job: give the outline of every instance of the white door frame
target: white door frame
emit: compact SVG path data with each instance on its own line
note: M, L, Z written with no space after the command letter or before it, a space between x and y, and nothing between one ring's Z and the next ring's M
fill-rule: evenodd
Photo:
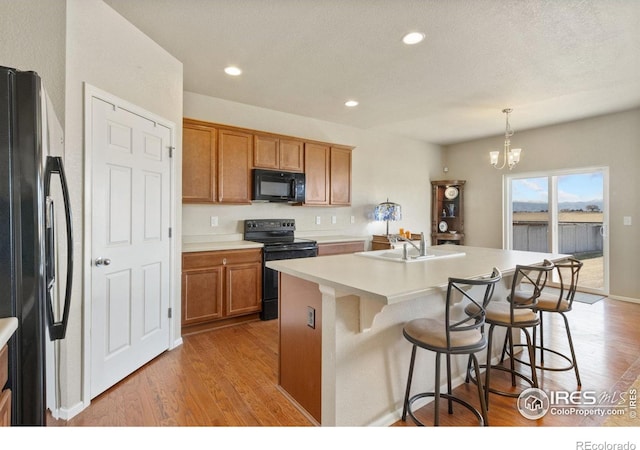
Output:
M569 169L561 169L521 173L507 174L503 176L503 249L511 249L513 242L511 205L512 201L511 180L519 178L538 178L542 177L549 178L549 192L556 192L555 180L553 178L557 176L594 172L602 172L603 176L603 258L604 264L603 271L604 283L602 291L589 289L585 289L586 292L593 292L606 295L609 295L609 222L610 218L609 187L609 167L603 166L597 166L593 167L589 167ZM551 219L553 223L557 223L558 212L556 206L557 198L549 204ZM552 232L549 243L549 248L556 248L552 245L557 245L557 236Z
M92 175L93 168L92 147L92 110L91 105L92 99L96 98L126 110L132 113L154 121L170 129L171 133L171 147L176 148L176 125L172 122L87 83L84 83L84 200L83 259L82 270L84 306L83 311L83 332L82 343L83 351L82 364L83 368L82 387L82 403L83 409L90 405L91 348L92 288L91 268L92 256ZM171 241L169 277L169 307L174 311L180 307L180 302L175 293L175 282L178 278L176 259L180 251L177 247L179 240L175 235L176 225L176 169L175 158L172 158L170 172L170 226L174 234ZM175 319L180 316L173 313L169 319L169 336L168 349L170 350L181 344L181 336L175 336Z

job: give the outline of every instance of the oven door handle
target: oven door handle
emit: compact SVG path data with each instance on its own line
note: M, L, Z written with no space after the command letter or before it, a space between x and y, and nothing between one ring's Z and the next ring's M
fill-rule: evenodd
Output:
M307 247L300 247L290 248L284 247L270 248L268 249L264 248L264 252L267 253L285 252L296 251L302 251L317 250L317 246L311 246Z

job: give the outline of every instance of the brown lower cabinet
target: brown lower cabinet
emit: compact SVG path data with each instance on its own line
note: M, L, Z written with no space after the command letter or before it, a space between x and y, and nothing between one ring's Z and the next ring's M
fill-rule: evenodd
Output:
M360 252L364 251L365 243L364 241L351 241L347 242L324 243L318 244L318 256L334 255L339 254L344 254Z
M0 392L0 426L11 426L11 392L8 388ZM5 344L0 350L0 390L6 384L8 376L8 348Z
M200 331L250 320L258 319L258 315L261 309L262 271L262 249L249 249L245 250L232 250L182 253L182 333Z

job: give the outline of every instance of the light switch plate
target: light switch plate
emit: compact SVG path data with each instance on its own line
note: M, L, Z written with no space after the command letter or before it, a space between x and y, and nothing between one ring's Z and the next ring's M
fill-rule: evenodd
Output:
M315 221L316 225L320 225L321 223L321 216L316 216Z
M624 216L623 219L623 225L627 226L631 226L632 224L632 220L631 216Z
M337 218L336 216L332 216L331 218L331 222L332 224L336 224L337 222Z
M307 309L307 325L311 328L315 329L315 309L312 307L308 306Z

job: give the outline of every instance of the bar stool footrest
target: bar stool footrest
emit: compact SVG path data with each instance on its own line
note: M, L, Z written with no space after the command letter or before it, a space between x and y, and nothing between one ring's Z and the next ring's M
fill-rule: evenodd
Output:
M484 427L485 422L480 411L479 411L472 405L464 400L449 394L445 393L440 393L439 396L444 399L453 401L463 406L469 410L475 415L478 420L480 425ZM409 415L417 426L425 426L414 414L412 407L412 404L417 400L422 398L433 397L435 398L435 392L423 392L415 395L409 398L408 402L407 411Z
M552 371L567 371L572 370L576 367L573 362L569 357L564 354L552 349L544 347L539 346L535 346L536 351L552 353L562 358L567 361L569 365L565 367L552 367L535 364L536 369ZM525 361L513 356L509 355L509 352L507 348L506 354L513 358L517 362L530 367L531 365L529 361ZM526 344L514 344L514 347L526 347Z
M521 379L530 385L530 387L537 387L531 378L526 376L523 374L516 371L512 372L510 368L498 365L491 365L490 369L496 370L500 370L506 372L510 374L513 373L517 377ZM489 392L499 395L516 398L518 397L522 391L516 393L512 392L503 391L498 389L489 387ZM468 377L474 384L477 384L477 381L473 375L469 372ZM487 365L485 364L479 365L480 369L486 369ZM487 389L487 386L484 386L484 389Z

